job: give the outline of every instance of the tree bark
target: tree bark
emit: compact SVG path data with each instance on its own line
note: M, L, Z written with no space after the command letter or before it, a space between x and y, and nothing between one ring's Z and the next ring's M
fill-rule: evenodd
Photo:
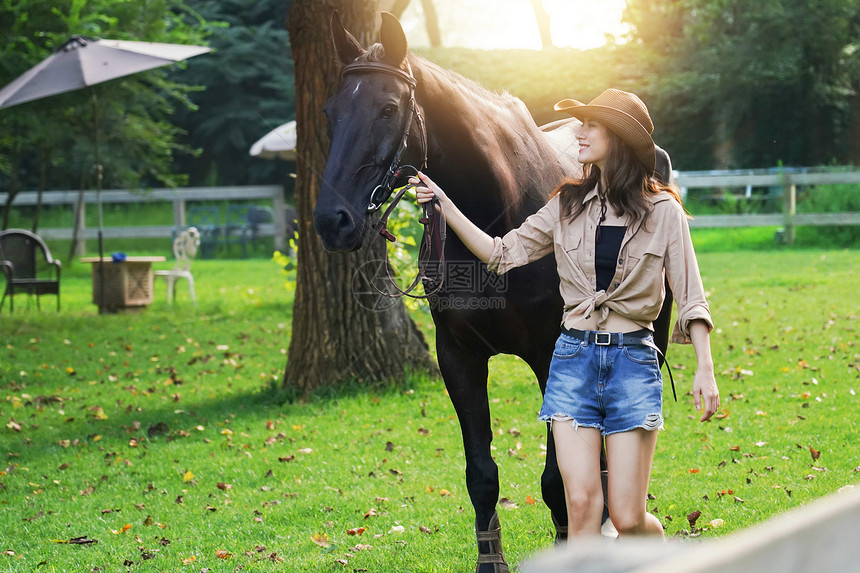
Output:
M329 148L325 119L321 111L325 102L335 90L339 80L339 71L328 25L334 10L338 10L344 24L363 45L369 46L378 29L379 17L376 2L354 2L350 0L294 0L287 24L295 68L297 141L297 174L295 196L299 228L297 279L291 336L283 385L305 395L320 387L334 386L351 381L366 382L399 379L410 369L436 370L423 336L399 299L392 301L388 308L369 310L355 294L373 288L362 282L359 269L364 260L359 254L327 253L313 227L313 213ZM378 241L380 249L375 256L384 256L384 246Z

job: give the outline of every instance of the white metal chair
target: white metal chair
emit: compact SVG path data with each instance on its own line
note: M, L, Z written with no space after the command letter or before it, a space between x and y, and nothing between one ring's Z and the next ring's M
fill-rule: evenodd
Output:
M176 282L181 278L185 278L188 282L191 300L196 306L196 300L193 276L190 271L191 263L197 252L200 244L200 234L196 227L189 227L178 235L173 243L173 250L176 262L173 268L169 270L154 270L154 277L163 277L167 284L167 304L172 304L175 294Z

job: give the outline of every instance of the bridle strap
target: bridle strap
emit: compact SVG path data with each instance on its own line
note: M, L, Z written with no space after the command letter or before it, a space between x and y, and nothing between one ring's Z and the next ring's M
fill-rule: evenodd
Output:
M351 73L362 72L377 71L393 75L405 81L414 89L418 84L411 72L411 68L407 60L407 66L410 67L409 71L404 71L399 68L390 65L377 62L357 62L345 65L341 72L341 77Z
M405 60L407 71L390 65L378 62L358 62L346 65L341 72L342 77L352 73L375 72L386 73L406 82L409 87L409 111L400 142L389 167L380 184L375 187L370 196L367 212L373 212L379 209L391 195L400 170L400 159L408 144L411 127L413 120L417 123L420 134L423 156L419 169L426 166L428 153L426 127L415 100L415 90L417 83L408 60Z
M406 82L409 87L409 110L401 139L388 170L384 176L382 182L372 191L367 209L368 214L376 211L387 201L393 192L394 184L406 169L414 171L414 175L427 165L428 149L426 125L415 100L415 91L417 83L408 60L405 60L407 71L393 66L377 62L357 62L344 66L341 73L342 77L352 73L375 72L386 73ZM420 220L424 228L419 249L418 272L411 285L404 289L400 288L392 276L390 264L386 263L386 271L389 281L396 292L390 293L379 289L371 279L370 284L382 295L395 298L405 296L416 298L428 298L440 292L444 282L444 250L447 228L445 217L439 205L436 198L423 205L423 216ZM400 166L400 159L407 146L413 121L418 125L423 156L419 169L409 165ZM388 219L405 193L416 186L410 184L401 187L374 227L371 236L381 235L391 242L397 241L394 235L387 230ZM426 274L434 247L438 253L440 274L438 278L431 278ZM410 293L423 281L427 281L424 296Z
M443 212L439 205L438 199L434 197L431 201L423 204L423 216L420 221L424 227L418 257L418 273L410 285L404 289L400 289L391 273L391 266L386 261L386 273L390 283L396 292L390 293L377 288L373 281L368 281L379 294L392 298L407 296L418 299L425 299L436 295L444 285L444 249L447 231L447 223ZM387 229L388 219L406 192L412 189L417 185L409 184L400 188L383 214L372 230L371 237L380 234L392 243L397 240ZM427 276L428 265L434 246L438 253L439 268L440 276L436 278ZM418 284L425 280L433 286L425 285L425 294L421 295L411 294Z

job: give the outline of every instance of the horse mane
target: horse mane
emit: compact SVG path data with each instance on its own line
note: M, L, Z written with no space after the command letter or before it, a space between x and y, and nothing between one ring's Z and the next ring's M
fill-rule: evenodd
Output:
M471 98L478 98L484 103L493 107L497 111L519 117L523 114L531 118L530 113L523 102L519 99L505 91L491 91L476 81L451 70L446 69L427 59L410 52L405 60L398 66L402 71L408 72L407 60L416 67L429 71L438 79L445 79L451 87L469 93ZM385 49L379 42L370 46L363 55L359 56L356 60L371 63L381 63L390 64L385 58Z
M487 151L484 158L487 163L485 168L499 180L500 199L510 226L515 226L518 212L524 200L529 199L533 204L542 205L548 194L561 179L560 169L556 180L542 188L540 181L548 175L547 167L536 155L516 150L533 149L538 145L547 145L525 104L519 99L505 91L492 91L476 81L451 70L446 69L427 59L410 52L398 68L406 72L411 68L420 84L431 78L436 83L466 103L459 108L463 115L470 114L476 117L474 125L488 126L492 123L492 130L482 129L482 134L472 134L486 139L481 147ZM390 64L385 58L385 48L378 43L370 46L356 61L361 62ZM452 105L452 100L446 100L446 105ZM512 161L520 162L513 166ZM492 152L495 145L498 149Z

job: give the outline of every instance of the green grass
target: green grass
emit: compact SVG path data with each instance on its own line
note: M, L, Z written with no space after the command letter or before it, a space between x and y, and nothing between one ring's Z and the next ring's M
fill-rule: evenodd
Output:
M88 266L64 265L62 313L55 313L52 297L44 297L42 312L21 296L14 315L0 314L0 420L0 451L6 458L0 482L2 556L0 571L86 571L97 570L184 571L285 570L462 571L474 568L473 514L464 483L462 443L455 414L440 380L412 374L398 383L324 390L304 402L281 403L278 388L291 332L292 299L275 264L264 260L194 262L199 305L193 308L181 283L178 304L166 306L162 282L156 284L156 302L143 312L99 316L92 301ZM700 264L717 328L711 337L724 406L714 421L700 425L688 394L695 360L690 347L672 346L670 357L681 401L665 403L666 428L658 440L649 507L666 526L668 535L683 538L691 531L686 515L699 509L703 539L737 531L859 480L858 399L858 251L719 252L701 248ZM491 391L495 456L500 468L503 536L510 563L517 563L552 544L552 526L538 488L545 443L543 426L535 420L541 396L525 363L510 356L491 360ZM429 339L435 334L425 309L414 313ZM91 546L56 542L82 536L99 541ZM233 555L225 560L215 556L220 549ZM707 237L696 231L697 246ZM313 542L327 537L327 548Z

